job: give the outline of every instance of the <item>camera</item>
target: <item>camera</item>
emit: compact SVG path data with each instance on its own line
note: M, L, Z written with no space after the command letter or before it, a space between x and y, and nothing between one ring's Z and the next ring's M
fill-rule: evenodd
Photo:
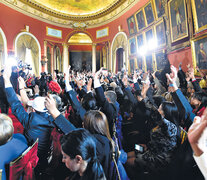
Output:
M21 59L18 64L19 69L20 68L24 68L30 70L32 70L32 66L31 68L30 64L24 63Z

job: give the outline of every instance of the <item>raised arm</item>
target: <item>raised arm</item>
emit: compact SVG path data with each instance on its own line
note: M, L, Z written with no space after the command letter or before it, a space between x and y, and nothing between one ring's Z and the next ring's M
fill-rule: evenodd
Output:
M26 106L29 100L29 99L25 90L24 91L25 85L24 79L20 76L18 79L19 85L20 94L22 101L23 105Z
M167 79L169 83L169 86L173 88L172 95L174 101L179 111L179 112L183 112L184 109L185 111L185 119L189 116L192 121L193 121L193 120L195 116L195 114L191 111L193 110L191 106L188 101L183 94L178 88L176 84L177 73L177 69L173 66L171 66L171 72L170 74L166 74Z
M7 98L8 101L11 107L12 111L12 112L17 118L23 126L25 128L27 127L29 118L29 115L25 110L23 106L17 97L17 96L14 90L10 81L11 71L11 66L6 66L4 72L4 76L3 74L5 85L5 90Z
M73 124L68 121L58 110L56 106L55 101L52 97L53 96L47 96L45 101L45 105L49 112L52 116L54 119L54 124L65 134L67 134L73 130L76 129L74 125L73 127Z
M207 111L206 109L202 117L201 118L197 116L196 116L193 123L190 128L188 132L188 139L193 150L194 154L193 156L197 164L205 178L206 180L207 176L207 162L206 160L207 156L207 152L199 146L199 141L204 142L204 146L206 146L206 132L204 131L207 131Z
M86 112L86 111L82 106L78 100L76 96L77 96L76 92L73 90L70 84L70 73L69 75L70 65L69 67L66 73L65 72L66 76L65 83L66 87L66 91L69 95L70 99L70 101L74 110L76 110L77 114L80 115L80 116L83 121L84 116Z

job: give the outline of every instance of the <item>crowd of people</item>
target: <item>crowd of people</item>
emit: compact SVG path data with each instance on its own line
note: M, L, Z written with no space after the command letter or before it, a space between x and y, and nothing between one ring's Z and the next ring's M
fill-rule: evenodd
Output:
M107 69L102 68L95 73L89 72L73 72L69 66L66 72L62 73L56 71L54 76L42 72L40 77L23 73L19 73L18 68L8 66L1 72L0 81L0 168L3 180L8 179L7 165L18 157L32 144L38 139L38 148L37 155L39 159L34 168L35 175L34 179L70 179L74 180L81 179L96 180L100 179L115 180L139 179L148 180L155 179L160 180L168 179L172 180L185 179L201 180L207 177L207 161L205 157L207 152L206 138L207 115L206 74L200 70L202 80L195 79L194 68L188 66L188 71L184 72L180 66L178 70L172 65L159 72L144 72L138 69L129 75L124 69L116 74L108 72ZM14 133L15 128L10 117L9 109L25 129L22 134Z

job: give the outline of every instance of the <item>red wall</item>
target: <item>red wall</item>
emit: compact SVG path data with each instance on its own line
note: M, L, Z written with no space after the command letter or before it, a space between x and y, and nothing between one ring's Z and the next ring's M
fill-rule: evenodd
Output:
M187 65L190 64L192 68L192 55L191 48L189 47L186 48L181 50L175 51L172 52L168 54L168 56L170 63L171 64L178 68L180 63L181 61L182 63L182 69L185 71L187 71Z
M30 32L37 38L39 42L41 47L42 54L43 56L43 52L44 40L50 41L54 44L59 44L61 47L61 43L66 42L70 35L74 33L73 29L68 28L64 28L56 26L43 22L22 14L2 4L0 6L0 26L4 32L7 40L8 51L14 51L14 41L16 36L24 29L27 24L30 28ZM128 18L133 14L141 7L145 5L149 1L147 0L140 1L133 7L127 12L117 19L110 23L100 27L87 29L88 30L84 31L90 35L94 43L98 43L106 41L112 42L113 38L118 32L118 26L121 26L122 30L127 33L127 37L129 35L127 22L127 18ZM183 50L173 52L169 54L169 59L172 65L178 66L179 62L183 61L183 67L185 70L188 63L192 63L191 49L188 48ZM46 36L46 26L48 26L57 29L62 30L62 39ZM98 39L96 39L96 30L102 29L109 26L109 36ZM91 50L91 46L70 46L69 49L72 50ZM62 48L61 49L62 52Z

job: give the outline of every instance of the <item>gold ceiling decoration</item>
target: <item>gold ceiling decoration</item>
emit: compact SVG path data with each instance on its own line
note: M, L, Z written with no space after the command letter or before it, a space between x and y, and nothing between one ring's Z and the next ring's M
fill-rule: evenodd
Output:
M68 43L71 44L92 44L92 40L91 39L87 34L83 33L78 33L74 34L69 40Z
M3 4L24 14L44 22L52 24L58 26L68 28L79 29L83 29L98 27L109 23L118 18L129 10L141 0L0 0ZM99 6L97 5L97 1L101 5ZM75 7L77 10L76 12ZM68 8L71 7L71 9Z
M96 19L105 15L113 11L114 10L126 1L127 0L19 0L22 2L36 9L53 16L68 20L87 20Z

